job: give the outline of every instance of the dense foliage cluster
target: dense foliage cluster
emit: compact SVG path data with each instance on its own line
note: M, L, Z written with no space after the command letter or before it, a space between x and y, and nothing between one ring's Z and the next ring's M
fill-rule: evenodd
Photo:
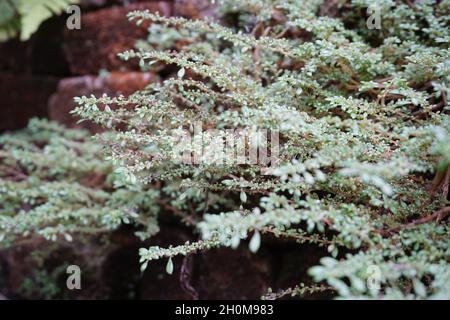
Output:
M73 114L108 129L92 143L85 133L64 130L46 122L33 122L26 133L3 137L1 141L2 182L0 192L0 233L7 239L36 232L53 240L62 234L68 239L83 232L114 229L124 221L145 227L140 238L150 237L158 231L155 221L159 208L164 207L199 234L200 240L166 248L154 247L140 249L142 269L153 259L167 259L167 273L173 273L172 257L217 247L238 247L248 237L249 250L257 252L267 234L326 247L329 253L318 266L310 266L310 276L320 284L327 283L341 298L425 298L446 299L450 298L450 241L448 188L450 172L450 144L449 91L450 63L448 51L450 1L378 1L381 29L368 29L366 25L369 0L335 1L331 9L322 0L221 0L219 6L220 22L169 18L147 12L131 12L128 17L139 24L147 20L152 21L149 38L121 55L125 60L138 58L143 70L160 70L165 65L177 66L173 76L127 97L79 97ZM256 148L269 147L273 162L236 161L236 154L222 152L226 141L241 141L234 151L247 154ZM239 140L239 130L277 132L277 141L263 138ZM301 295L315 290L295 283L285 293ZM100 185L92 186L92 174L102 176ZM195 133L200 122L204 132L200 139ZM103 162L101 148L107 155ZM279 296L270 292L266 298Z
M117 178L110 163L104 161L100 145L93 142L88 132L77 130L69 130L54 123L35 119L30 122L26 130L13 134L6 134L0 137L0 182L0 237L3 246L9 246L20 238L37 235L53 241L62 240L72 241L74 233L78 236L99 234L117 229L123 223L128 223L132 220L136 223L142 222L147 227L137 235L146 238L158 232L156 219L158 208L154 200L158 198L158 190L134 188L123 188Z

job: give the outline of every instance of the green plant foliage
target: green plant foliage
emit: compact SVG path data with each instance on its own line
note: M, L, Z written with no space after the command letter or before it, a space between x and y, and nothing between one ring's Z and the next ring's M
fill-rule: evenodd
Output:
M73 235L95 235L116 230L122 223L140 226L139 236L144 239L158 232L156 219L159 209L155 202L159 194L157 190L136 187L126 188L117 178L110 163L104 161L101 145L93 142L88 132L66 129L54 123L36 119L31 121L27 129L22 132L0 136L0 237L3 248L13 244L16 239L41 236L49 240L73 241Z
M222 207L222 214L210 213L209 204L196 227L204 240L166 249L155 247L140 250L144 269L148 261L220 246L235 247L252 232L249 248L255 253L260 245L260 232L297 239L300 243L308 241L327 247L331 257L322 259L322 265L310 268L310 275L317 281L326 281L343 298L449 298L449 229L445 219L450 210L448 206L449 152L448 82L449 74L447 2L424 1L414 5L406 3L396 7L392 1L381 2L382 30L368 30L365 26L366 19L360 8L367 8L368 1L341 2L346 9L335 18L317 15L323 1L257 1L221 1L222 14L238 14L242 30L233 30L211 21L192 21L181 18L167 18L146 12L131 12L129 18L135 21L150 20L164 28L172 29L170 37L158 47L150 36L149 42L123 54L124 59L137 58L145 68L160 64L173 64L179 67L178 77L152 86L127 98L79 98L75 114L115 130L115 138L109 141L111 158L132 183L147 183L153 180L178 180L185 193L201 192L226 197L237 193L240 200ZM170 139L170 130L191 126L196 120L216 129L253 127L280 131L280 164L266 175L260 175L260 166L249 163L244 165L208 163L199 165L176 164L170 154L178 142ZM137 108L103 112L97 108L98 103L124 106L133 103ZM170 47L177 40L176 32L190 40L181 50L171 52ZM427 177L436 172L444 177L429 194ZM375 289L369 285L373 265L379 273ZM186 69L197 76L185 79ZM126 131L117 130L119 124L126 124ZM247 205L247 195L254 200ZM358 253L338 254L350 250ZM346 25L358 26L349 30ZM305 231L298 227L304 223Z
M165 64L177 67L172 77L129 96L77 97L75 115L109 129L97 138L114 170L116 191L141 195L144 191L157 193L147 205L136 210L130 219L145 226L142 216L154 211L153 204L176 216L200 235L199 240L175 246L142 248L140 253L143 271L153 259L167 259L167 273L174 273L173 257L219 247L237 247L246 244L253 253L264 247L264 236L268 234L326 248L330 254L316 266L310 265L309 273L317 285L295 284L279 293L267 292L266 300L287 295L298 296L332 289L338 298L393 299L450 299L450 247L448 217L450 210L448 196L450 147L448 23L449 1L423 1L413 4L408 1L394 7L394 1L381 1L381 30L366 28L368 1L339 1L336 14L320 15L324 2L319 0L222 0L218 11L222 22L169 18L147 12L130 12L129 19L139 24L146 20L153 21L148 40L121 55L125 59L138 59L144 70L160 70ZM239 162L219 150L223 142L237 137L237 130L250 129L279 133L279 153L274 166L252 161ZM89 201L99 211L105 206L117 213L118 222L108 227L114 228L129 216L128 201L112 202L109 188ZM29 149L15 138L10 158L36 166L37 156L27 157L16 155ZM15 219L22 200L8 200L0 212L9 219ZM80 170L95 171L107 165L96 157L79 166ZM236 147L248 154L255 145L265 144L258 140L249 140ZM197 123L210 130L200 139L194 138ZM71 190L78 190L79 178L71 174L61 179L72 181ZM86 200L77 194L68 198L81 204L77 208L86 208ZM64 161L58 160L58 166L46 168L55 175ZM4 197L23 198L7 188ZM193 135L193 140L180 140L180 132ZM59 217L43 209L36 216ZM67 231L77 233L79 222L75 221ZM15 233L3 223L5 237ZM155 41L162 32L168 36L161 42ZM237 24L225 25L230 15ZM51 158L53 152L46 152L43 162ZM22 185L20 193L34 190ZM81 152L86 157L93 157L91 152ZM97 146L92 142L82 146Z
M6 0L1 2L0 3L0 41L4 41L15 36L20 27L20 20L17 15L16 9L19 2L19 0Z
M2 0L0 4L0 41L5 41L20 34L20 39L24 41L28 40L33 33L37 31L42 22L55 15L58 15L66 11L69 5L78 3L80 0Z
M45 269L38 269L34 270L32 275L24 279L19 289L19 291L23 296L28 297L38 297L41 299L53 299L59 294L61 294L61 288L59 279L64 277L66 273L67 264L63 264L54 269L50 273Z

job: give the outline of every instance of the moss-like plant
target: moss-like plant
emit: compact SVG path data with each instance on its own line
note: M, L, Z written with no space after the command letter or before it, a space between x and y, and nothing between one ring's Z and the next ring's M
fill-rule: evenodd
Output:
M162 65L177 66L174 76L127 97L79 97L74 113L85 121L91 121L107 128L108 133L97 136L114 168L118 189L122 192L142 192L158 186L158 205L177 216L200 235L200 240L179 246L142 248L140 252L143 271L152 259L168 259L167 272L173 273L172 257L218 247L236 247L249 237L249 250L257 252L266 234L292 239L300 244L308 242L327 248L329 255L317 266L310 265L310 275L320 285L310 287L294 284L281 293L268 293L267 298L276 298L286 294L301 295L333 288L340 298L423 298L446 299L450 298L450 231L447 218L450 212L448 197L450 150L449 86L448 21L449 1L396 2L388 0L380 1L381 29L368 30L366 11L369 1L338 1L333 16L322 15L323 0L298 0L222 0L219 11L224 23L163 17L146 11L129 13L129 18L139 24L146 20L153 22L151 30L172 30L163 44L152 39L121 55L125 59L139 59L143 69L161 69ZM251 161L252 150L265 147L272 162ZM241 139L241 132L275 133L270 141L265 137ZM110 201L106 193L104 202L124 217L130 212ZM138 219L149 210L143 207L133 219ZM231 140L233 153L223 152ZM16 209L7 211L13 216Z

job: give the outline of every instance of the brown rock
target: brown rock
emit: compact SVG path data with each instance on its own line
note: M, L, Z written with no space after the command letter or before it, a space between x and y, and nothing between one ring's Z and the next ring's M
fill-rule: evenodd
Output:
M314 283L308 274L308 269L313 266L320 264L319 259L327 255L328 255L325 249L314 245L304 244L300 246L296 245L287 247L282 250L276 250L274 260L278 265L277 267L278 271L273 288L274 292L296 286L303 282L307 285L311 285ZM316 294L310 296L306 296L302 298L328 298L329 291L324 293ZM286 296L285 299L290 297Z
M105 0L81 0L80 3L81 7L84 8L92 8L101 7L106 5L111 1Z
M197 256L197 267L195 271L197 280L194 286L198 291L200 299L259 299L267 290L270 285L270 260L266 255L259 252L257 255L253 254L244 246L240 246L237 250L227 248L213 249Z
M186 288L186 284L183 284L180 275L184 261L183 256L178 256L173 259L174 270L172 275L167 274L165 270L168 260L164 259L149 262L147 268L142 277L140 285L140 298L147 300L157 299L170 300L189 300L194 298L192 293L187 292ZM184 244L185 242L194 240L190 233L181 228L173 227L163 227L158 235L151 239L151 246L159 246L167 248L171 245L174 246ZM192 279L185 279L184 281L188 282Z
M81 8L91 9L93 8L104 7L114 5L118 5L125 6L136 3L150 2L154 2L159 0L81 0ZM167 0L167 2L172 2L172 0Z
M76 105L73 98L77 96L90 95L100 96L104 93L111 96L125 95L130 95L136 91L144 89L148 84L159 80L157 76L149 73L131 72L124 73L118 72L113 72L105 76L87 76L62 79L59 83L57 92L50 98L48 109L49 118L70 127L82 127L87 128L95 132L98 131L98 126L85 122L81 124L77 124L78 119L71 115L70 111L74 109Z
M98 276L103 258L108 255L108 248L91 243L85 244L78 242L68 243L61 241L57 243L48 242L41 238L28 238L18 242L15 246L2 253L2 259L5 269L6 291L10 297L21 299L68 299L94 299L105 298L108 291L104 284L98 281ZM66 284L67 276L66 269L68 265L78 265L82 272L81 282L83 290L69 290Z
M29 41L23 42L16 39L0 44L0 71L5 72L62 76L69 74L69 69L63 53L61 44L63 35L63 31L65 27L66 16L63 15L58 17L54 17L44 22L40 27L37 32L33 34Z
M207 16L212 17L214 13L214 6L210 0L175 0L174 5L174 16L180 16L193 19L201 19L207 17Z
M82 75L93 74L98 74L100 70L104 69L113 71L140 70L136 61L128 62L124 62L117 57L117 54L133 48L135 44L136 40L145 38L147 33L145 23L139 27L133 23L129 22L126 16L128 12L136 10L148 10L168 16L172 13L172 8L171 3L162 1L133 4L125 7L114 7L103 9L81 15L81 30L67 30L64 35L64 40L63 49L72 74Z
M6 74L0 74L0 131L18 129L26 126L30 118L35 117L45 117L47 114L46 108L49 97L56 91L57 83L57 79L50 77Z
M135 245L121 246L107 256L105 262L102 266L102 270L100 276L97 281L102 283L107 289L107 299L133 299L137 298L138 286L141 279L139 265L139 257L138 252L140 247L135 240Z

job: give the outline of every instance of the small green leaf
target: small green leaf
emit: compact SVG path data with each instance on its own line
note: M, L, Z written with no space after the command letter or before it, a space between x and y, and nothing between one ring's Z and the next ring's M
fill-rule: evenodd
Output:
M172 258L170 257L166 266L166 270L167 274L172 275L173 273L174 268L172 260Z
M236 249L237 249L240 243L240 239L239 236L234 236L231 240L231 248Z
M259 249L261 241L261 237L259 231L255 230L254 234L249 244L249 248L252 253L256 253Z
M413 281L413 285L415 293L420 297L425 298L427 294L425 285L419 280L418 279L414 279Z
M247 196L245 192L243 191L241 191L240 196L240 200L244 203L246 203L247 199Z
M147 261L143 263L140 268L140 271L143 272L146 270L148 263L148 261Z
M184 77L185 73L185 68L181 68L178 72L177 75L180 79Z

